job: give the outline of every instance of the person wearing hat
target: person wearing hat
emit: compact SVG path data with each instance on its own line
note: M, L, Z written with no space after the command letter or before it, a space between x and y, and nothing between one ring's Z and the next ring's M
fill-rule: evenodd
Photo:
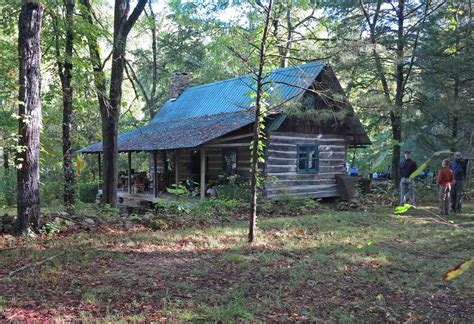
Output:
M416 162L411 159L411 151L404 151L405 160L401 162L400 167L400 173L401 179L400 184L401 196L400 205L404 205L407 201L407 194L409 197L409 201L412 206L415 202L415 184L414 179L411 179L410 176L418 167Z
M451 190L451 205L452 209L456 214L461 212L462 199L463 193L463 184L467 174L467 164L468 160L463 158L462 154L459 152L454 152L454 160L451 162L450 167L453 172L454 181Z

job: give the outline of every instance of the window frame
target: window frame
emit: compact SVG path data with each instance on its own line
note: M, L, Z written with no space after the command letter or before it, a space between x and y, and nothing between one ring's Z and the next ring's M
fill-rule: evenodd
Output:
M320 160L319 155L320 151L319 150L319 144L297 144L297 156L296 161L297 173L312 173L316 174L319 173L319 164ZM309 154L311 151L315 151L316 158L312 159L315 160L315 166L317 166L313 169L309 169ZM300 168L300 160L305 160L305 168ZM304 158L300 158L300 154L303 153L304 150L305 156Z

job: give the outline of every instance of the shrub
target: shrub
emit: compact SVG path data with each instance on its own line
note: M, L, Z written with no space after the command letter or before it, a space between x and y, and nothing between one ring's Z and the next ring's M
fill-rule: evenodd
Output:
M98 190L98 183L96 182L90 182L86 183L82 183L77 185L79 198L81 202L88 203L93 203L96 201L96 197Z
M217 193L219 198L222 199L249 201L251 195L250 188L250 184L248 180L244 179L238 175L233 176L223 177L219 180L221 180L221 184L217 188Z

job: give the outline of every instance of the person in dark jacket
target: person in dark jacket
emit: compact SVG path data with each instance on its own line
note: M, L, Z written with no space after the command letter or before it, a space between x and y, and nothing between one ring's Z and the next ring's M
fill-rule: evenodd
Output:
M460 213L461 211L462 200L463 192L463 185L466 178L467 172L467 166L468 160L463 158L462 154L459 151L454 154L454 160L451 162L450 167L453 173L454 181L451 190L451 203L452 211L456 213Z
M400 167L400 173L401 179L400 184L401 196L400 205L404 205L407 201L407 196L408 194L409 203L414 206L415 202L415 184L414 179L410 179L410 175L418 168L417 163L411 159L411 151L404 151L405 160L401 162Z

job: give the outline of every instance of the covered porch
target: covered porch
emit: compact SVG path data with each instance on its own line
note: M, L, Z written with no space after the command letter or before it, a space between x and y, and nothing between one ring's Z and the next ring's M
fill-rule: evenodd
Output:
M182 192L186 188L187 194L183 195L195 200L203 200L213 192L209 189L223 183L225 176L238 175L247 179L250 175L250 152L249 147L251 136L247 129L241 129L236 132L193 148L187 148L147 151L120 151L120 157L117 194L120 203L134 203L138 201L147 201L155 204L158 198L171 198L176 197L176 191ZM86 152L96 156L96 163L99 179L101 178L103 153L99 152Z
M122 162L119 169L117 194L120 203L126 200L145 200L155 203L158 197L169 197L168 188L176 189L185 187L189 190L190 196L198 196L203 200L206 195L206 174L207 164L206 149L202 148L197 148L190 150L163 150L147 152L137 151L120 152L120 156L126 154L127 158L127 163L125 169ZM97 165L99 180L102 176L102 152L95 152L97 159ZM133 160L133 156L140 153L143 161L143 152L147 156L148 166ZM99 195L102 193L99 187Z

